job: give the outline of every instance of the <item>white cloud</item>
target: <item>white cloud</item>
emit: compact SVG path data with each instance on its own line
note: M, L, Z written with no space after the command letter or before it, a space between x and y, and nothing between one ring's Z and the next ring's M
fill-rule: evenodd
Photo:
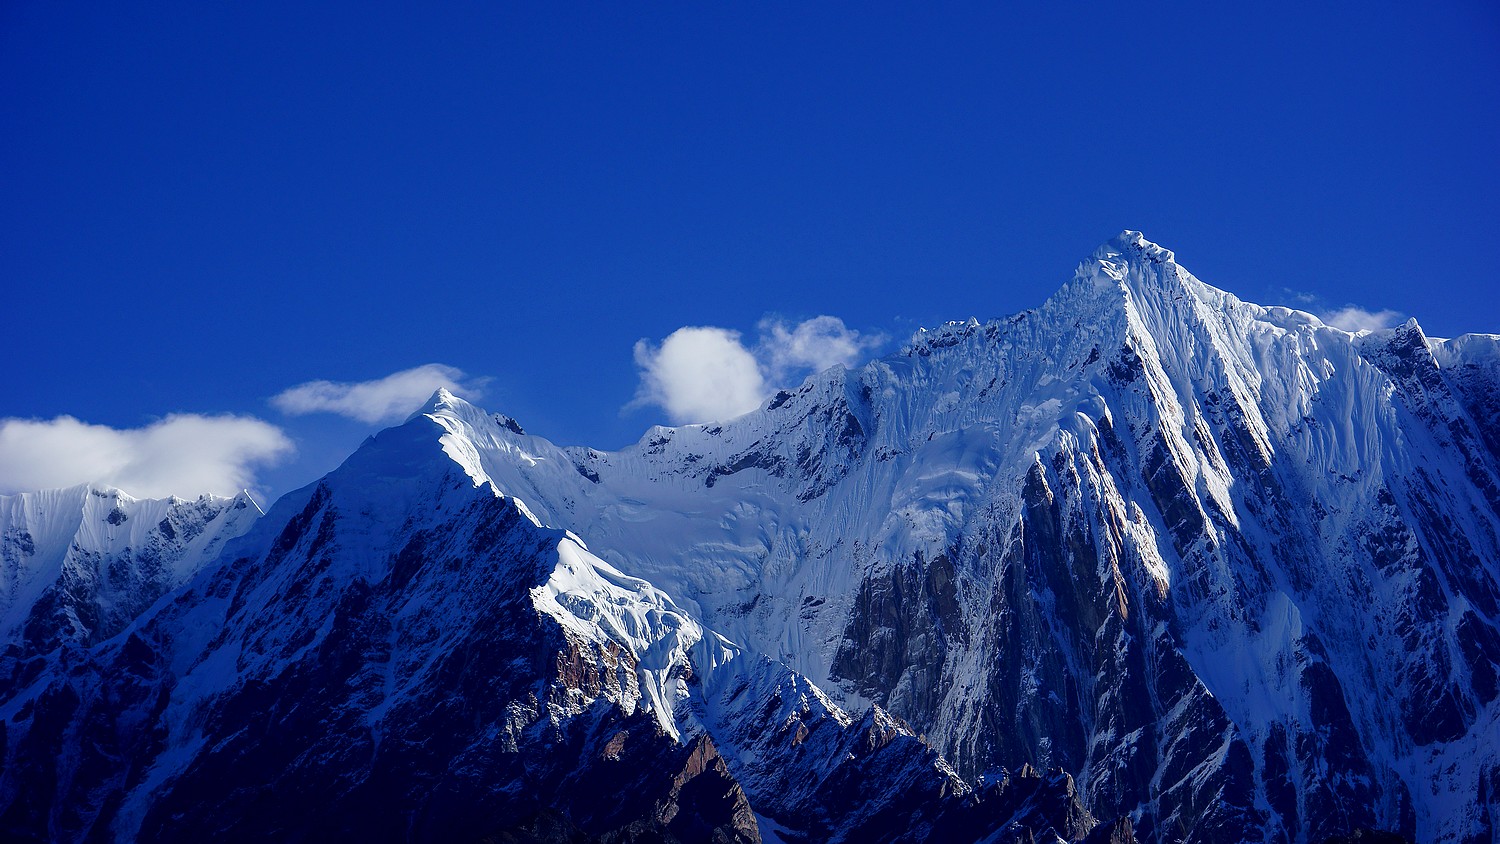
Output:
M763 320L760 326L762 355L773 376L801 369L809 369L818 372L837 364L852 366L866 351L883 342L883 338L862 336L858 331L847 328L839 318L824 315L812 318L790 328L783 320Z
M1372 330L1387 328L1401 321L1404 315L1399 312L1387 309L1372 311L1352 305L1348 305L1342 308L1322 315L1322 319L1326 324L1349 331Z
M379 379L361 382L312 381L290 388L270 399L276 407L287 414L300 415L323 412L338 414L368 423L400 421L414 411L439 388L446 388L471 398L478 398L483 384L483 379L463 383L464 374L459 368L433 363L397 372Z
M642 339L633 349L642 380L636 398L629 406L655 405L663 408L674 423L705 422L733 417L755 409L775 388L810 371L821 371L835 364L854 365L862 354L882 342L884 338L863 336L834 316L818 316L793 326L779 319L762 320L759 340L752 348L742 342L740 332L711 326L683 327L672 333L658 347Z
M635 360L641 371L641 385L634 405L654 404L663 407L674 422L699 422L733 417L754 409L765 395L765 382L757 359L740 341L739 332L715 327L685 327L674 331L656 348L644 340L637 342L634 349Z
M0 419L0 493L66 487L84 483L110 484L138 497L158 498L173 495L192 498L205 493L229 495L254 486L257 467L273 465L294 449L291 440L276 426L251 417L174 414L143 428L119 429L86 423L67 415L50 420Z

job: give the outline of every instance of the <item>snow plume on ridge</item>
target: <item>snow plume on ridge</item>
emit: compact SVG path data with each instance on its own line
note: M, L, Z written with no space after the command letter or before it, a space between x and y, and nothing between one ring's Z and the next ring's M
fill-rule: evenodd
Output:
M851 366L864 354L884 341L884 337L863 335L845 326L841 319L824 315L793 325L779 319L768 318L759 323L760 338L753 347L743 343L739 331L710 326L690 326L677 329L656 346L644 339L635 343L634 356L642 378L636 397L626 409L655 404L665 410L673 423L706 422L734 417L754 409L778 386L809 371L820 371L836 364Z
M454 367L436 363L430 363L393 373L382 378L359 382L310 381L290 388L273 397L271 401L279 410L290 415L303 415L315 413L331 413L348 417L365 423L398 422L419 406L440 387L475 398L481 397L485 379L465 379L465 373Z
M207 492L228 496L254 486L258 467L274 465L294 450L293 443L278 427L251 417L224 415L173 414L142 428L122 429L87 423L70 416L60 416L50 420L0 419L0 494L65 487L86 483L112 485L138 497L159 498L175 495L192 499Z
M1351 304L1339 309L1324 314L1320 317L1328 325L1352 332L1363 330L1377 330L1391 327L1401 321L1405 315L1397 311L1388 309L1372 311Z

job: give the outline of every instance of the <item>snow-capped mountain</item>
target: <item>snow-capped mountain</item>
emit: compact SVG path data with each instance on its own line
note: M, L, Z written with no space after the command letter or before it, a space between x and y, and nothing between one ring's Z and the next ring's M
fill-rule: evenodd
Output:
M1395 830L1429 841L1484 837L1496 799L1496 631L1500 344L1493 335L1431 340L1415 325L1352 335L1295 310L1255 306L1202 283L1135 232L1099 248L1042 308L989 324L957 323L918 335L902 353L850 373L836 368L728 423L651 430L637 445L615 453L556 446L456 400L438 414L454 459L525 501L542 521L586 534L601 557L651 581L728 639L789 664L846 706L875 701L907 721L969 777L1029 763L1072 771L1097 816L1132 815L1143 838L1318 840L1359 826Z
M706 630L662 591L596 557L576 534L540 524L524 504L453 460L444 415L469 406L442 395L426 411L372 439L322 482L284 498L181 588L95 647L6 653L4 667L12 682L0 699L0 829L7 840L258 840L315 837L387 840L888 841L942 836L1078 840L1097 826L1067 774L1025 771L975 789L908 728L877 708L851 716L791 669Z
M1490 841L1500 798L1500 337L1427 338L1416 324L1352 335L1298 311L1247 304L1190 276L1168 251L1129 231L1098 249L1042 307L1000 321L951 323L854 372L835 367L734 421L654 430L618 453L557 446L443 391L404 425L377 435L328 478L283 500L162 600L129 605L139 616L68 649L8 651L0 697L0 828L17 837L102 840L309 836L523 840L1081 840L1320 842L1365 829L1390 830L1421 841Z

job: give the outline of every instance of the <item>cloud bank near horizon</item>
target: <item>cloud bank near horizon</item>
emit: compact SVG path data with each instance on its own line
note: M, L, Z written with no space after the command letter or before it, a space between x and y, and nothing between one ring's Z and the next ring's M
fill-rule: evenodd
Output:
M470 379L459 368L437 363L429 363L372 380L358 382L310 381L287 389L271 399L272 404L288 415L327 413L344 416L364 423L399 422L415 410L439 388L445 388L469 398L480 398L486 379Z
M754 409L776 389L794 378L838 364L853 366L862 356L884 342L885 337L866 335L847 327L839 318L823 315L792 325L778 318L763 319L758 327L759 337L753 346L745 344L740 332L715 326L685 326L671 333L657 345L644 339L635 343L634 356L641 381L635 398L627 407L657 406L663 409L674 424L705 422L734 417Z
M0 492L7 493L68 487L86 483L114 486L135 497L158 498L174 495L193 499L205 493L232 495L255 486L258 469L275 465L295 451L292 441L278 427L252 417L225 415L172 414L145 427L124 429L88 423L67 415L48 420L9 418L0 420Z

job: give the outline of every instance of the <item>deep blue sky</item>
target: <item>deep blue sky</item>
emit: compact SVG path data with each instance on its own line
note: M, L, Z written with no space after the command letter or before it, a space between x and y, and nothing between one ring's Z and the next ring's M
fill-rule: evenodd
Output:
M1204 280L1257 302L1394 309L1417 316L1432 335L1500 330L1495 261L1500 212L1500 13L1493 2L1215 5L935 4L626 4L630 9L522 4L95 4L11 1L0 6L0 266L6 363L0 371L0 417L74 417L123 429L175 412L253 414L283 427L302 444L301 459L262 477L274 494L323 472L373 427L333 417L283 418L267 398L304 380L366 380L432 361L491 378L482 403L559 442L618 447L664 416L655 407L621 411L637 390L631 345L690 324L752 331L764 315L841 317L851 327L896 336L945 319L998 317L1040 303L1094 246L1124 228L1140 228Z

